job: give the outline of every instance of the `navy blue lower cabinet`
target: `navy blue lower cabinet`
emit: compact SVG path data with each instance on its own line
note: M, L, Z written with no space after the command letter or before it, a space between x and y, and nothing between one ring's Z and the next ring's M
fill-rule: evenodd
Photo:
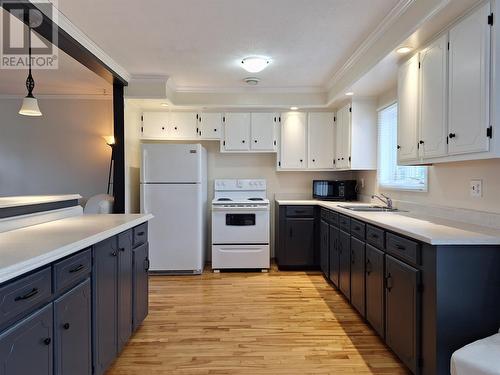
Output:
M13 326L0 335L0 375L53 375L53 309L51 303Z
M351 235L341 230L339 232L339 289L349 301L351 298L351 246Z
M329 229L329 261L330 265L329 272L329 278L332 283L337 287L339 286L339 276L340 266L339 261L340 263L339 252L339 228L330 224Z
M351 239L351 303L362 316L366 317L365 310L365 242L358 239L352 236Z
M118 235L118 307L118 353L122 350L130 338L132 333L132 290L133 286L132 247L132 231L126 231Z
M383 339L385 336L385 312L384 279L384 253L381 251L368 244L366 246L366 259L365 263L366 281L366 319Z
M102 375L112 363L118 354L118 273L118 259L117 238L113 237L95 245L93 251L94 255L93 272L93 358L95 366L95 374Z
M321 270L326 277L330 276L329 275L329 226L327 222L321 219L320 226L320 264Z
M420 271L400 261L389 255L386 255L385 278L386 276L386 341L389 346L413 373L417 373L419 366L420 351L419 328L420 294L418 288L420 281Z
M90 279L86 280L59 298L54 302L55 360L55 375L92 375L92 369L91 328L91 288Z
M133 330L135 331L142 323L148 314L149 293L148 280L149 261L148 250L148 245L147 243L133 249Z

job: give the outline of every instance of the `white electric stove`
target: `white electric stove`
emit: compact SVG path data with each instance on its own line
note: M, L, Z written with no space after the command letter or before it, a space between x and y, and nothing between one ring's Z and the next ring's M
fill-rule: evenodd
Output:
M223 269L256 269L267 270L270 266L270 203L266 196L266 181L261 179L226 179L222 180L215 180L214 187L214 199L212 203L212 267L215 272Z

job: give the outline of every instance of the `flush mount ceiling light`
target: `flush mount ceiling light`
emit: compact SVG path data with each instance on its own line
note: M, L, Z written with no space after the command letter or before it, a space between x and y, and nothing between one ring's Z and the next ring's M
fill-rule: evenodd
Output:
M258 78L254 77L245 77L243 81L249 85L253 86L257 85L260 81Z
M29 27L28 32L28 59L29 72L28 76L26 80L26 87L28 91L27 96L23 99L22 106L18 113L25 116L43 116L39 108L37 99L33 95L33 90L35 86L35 82L32 76L31 67L31 57L32 53L31 44L31 27Z
M412 48L407 46L404 46L399 48L395 51L399 54L406 54L412 51Z
M255 57L247 57L241 60L241 67L247 71L251 73L257 73L263 70L264 69L269 65L270 61L268 58L253 56Z
M289 108L291 109L289 110L295 111L299 109L298 107L294 106L293 106Z
M346 92L345 95L348 96L352 96L355 94L352 92Z

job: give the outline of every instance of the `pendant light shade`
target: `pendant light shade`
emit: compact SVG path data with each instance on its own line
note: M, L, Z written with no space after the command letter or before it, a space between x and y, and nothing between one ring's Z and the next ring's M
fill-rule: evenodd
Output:
M29 72L28 76L26 80L26 87L28 91L27 96L23 100L21 109L19 110L19 114L27 116L43 116L39 108L37 99L34 97L32 92L35 86L35 83L31 71L31 26L28 31L29 35L28 41L29 41L28 49L29 53L29 62L28 60L29 68Z
M19 110L19 114L27 116L42 116L42 114L39 108L37 99L35 97L31 96L26 96L23 100L21 109Z

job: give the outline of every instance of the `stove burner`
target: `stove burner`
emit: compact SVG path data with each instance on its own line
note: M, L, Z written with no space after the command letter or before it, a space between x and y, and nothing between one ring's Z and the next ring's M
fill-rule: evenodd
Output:
M218 201L232 201L232 199L228 198L218 198Z
M262 201L265 199L261 198L248 198L249 201Z

